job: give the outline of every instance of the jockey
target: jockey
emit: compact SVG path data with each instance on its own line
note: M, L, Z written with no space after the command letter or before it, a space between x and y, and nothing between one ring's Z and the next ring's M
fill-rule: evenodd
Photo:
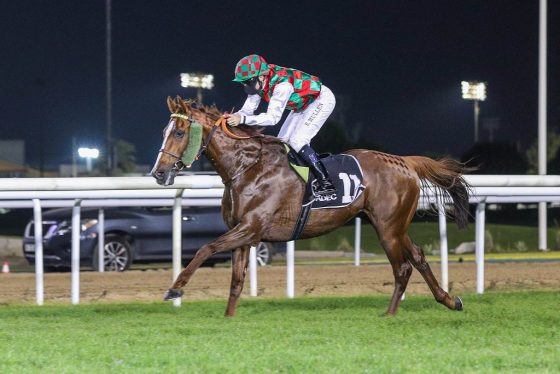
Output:
M314 193L318 195L329 195L335 192L335 188L329 178L328 172L315 152L310 146L311 139L316 135L332 112L336 102L334 95L329 88L322 84L319 78L295 69L269 64L260 55L252 54L241 59L236 65L234 82L240 82L248 96L243 106L238 112L227 115L227 123L231 126L242 124L254 126L273 126L279 122L285 109L291 111L284 122L279 132L278 137L293 148L309 166L318 181L318 185ZM263 98L268 104L267 111L256 115L254 113Z

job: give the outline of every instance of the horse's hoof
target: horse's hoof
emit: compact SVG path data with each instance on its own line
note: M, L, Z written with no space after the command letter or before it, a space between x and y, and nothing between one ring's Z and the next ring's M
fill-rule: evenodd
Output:
M168 289L165 293L164 297L164 301L166 301L176 299L181 297L184 293L182 290L174 289Z
M462 311L463 309L463 303L461 298L457 296L455 298L455 310L458 311Z

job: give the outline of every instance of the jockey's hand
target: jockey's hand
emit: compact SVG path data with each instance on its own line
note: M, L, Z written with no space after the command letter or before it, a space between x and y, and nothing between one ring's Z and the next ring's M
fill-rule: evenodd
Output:
M230 126L238 126L241 122L241 115L237 114L230 114L226 117L227 119L227 124Z

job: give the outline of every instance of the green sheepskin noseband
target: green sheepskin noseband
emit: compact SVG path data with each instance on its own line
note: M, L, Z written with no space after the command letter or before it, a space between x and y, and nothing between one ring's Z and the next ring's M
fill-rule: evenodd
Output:
M181 158L182 163L189 169L194 161L195 161L202 144L203 127L201 123L196 122L192 122L190 126L189 137L188 145Z

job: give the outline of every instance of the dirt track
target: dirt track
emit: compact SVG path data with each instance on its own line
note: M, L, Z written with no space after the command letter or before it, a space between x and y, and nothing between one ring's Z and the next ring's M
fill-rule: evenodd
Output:
M393 287L393 280L390 265L368 265L357 267L350 265L297 265L295 278L296 284L296 296L342 295L391 294ZM171 282L171 270L139 270L122 273L106 273L82 272L80 276L80 302L110 302L159 301ZM544 263L491 263L485 265L485 289L490 290L533 289L560 289L560 262L548 262ZM228 296L231 273L230 268L200 268L186 289L186 298L191 300L210 299L224 299ZM0 274L0 303L35 303L35 277L33 273ZM258 291L260 296L269 297L284 297L286 292L286 268L282 266L270 266L258 270ZM474 292L476 288L476 269L474 263L456 263L449 266L450 291L454 294ZM70 303L71 278L69 273L47 273L45 277L45 302ZM406 292L416 294L429 294L429 289L415 270ZM439 264L433 264L432 268L439 280ZM248 297L249 281L247 276L244 293Z

